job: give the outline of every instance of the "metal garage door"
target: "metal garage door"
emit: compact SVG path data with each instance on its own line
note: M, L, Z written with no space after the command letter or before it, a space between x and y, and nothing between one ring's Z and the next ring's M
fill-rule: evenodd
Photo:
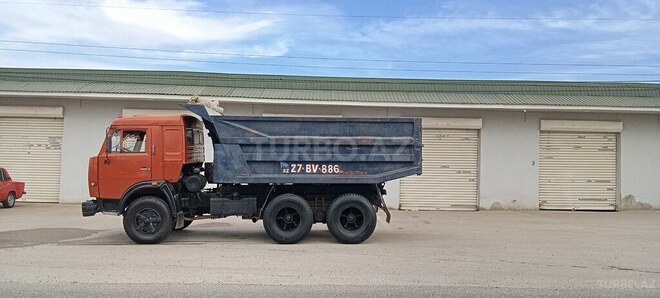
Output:
M26 183L26 191L25 200L35 202L59 202L61 156L62 152L63 118L33 118L11 117L0 117L0 166L7 168L12 178Z
M576 132L542 131L540 135L539 184L539 205L540 209L587 210L616 210L617 179L617 134L600 132Z
M478 180L478 155L479 131L472 129L447 129L425 128L423 132L423 175L407 177L401 180L401 190L400 203L401 209L416 210L477 210Z

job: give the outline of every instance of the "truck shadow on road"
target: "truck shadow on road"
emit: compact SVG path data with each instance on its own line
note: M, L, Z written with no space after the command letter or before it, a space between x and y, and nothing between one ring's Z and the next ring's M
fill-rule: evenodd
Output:
M119 228L104 230L94 230L74 228L37 228L33 229L16 230L0 232L0 250L4 249L28 247L43 245L80 246L129 245L138 245L129 239L123 230ZM183 231L172 231L169 237L158 245L180 245L225 244L235 243L246 244L270 244L279 245L270 239L261 226L243 226L237 229L235 225L219 222L217 223L207 223L194 225ZM338 244L326 228L319 226L314 228L298 245L333 244ZM375 243L381 244L386 243L405 241L400 235L391 235L386 231L378 231L364 244Z
M276 244L262 229L246 230L237 231L218 228L213 229L209 228L193 228L182 231L173 231L166 240L158 245L189 245L212 244L236 243L247 244ZM113 230L101 231L93 235L78 239L73 239L56 242L59 245L138 245L131 241L122 229L111 229ZM326 230L313 230L298 244L337 243L330 233Z
M63 241L88 237L99 232L98 230L90 230L75 228L34 228L36 229L15 230L0 232L0 249L13 248L28 247L47 244L56 243Z

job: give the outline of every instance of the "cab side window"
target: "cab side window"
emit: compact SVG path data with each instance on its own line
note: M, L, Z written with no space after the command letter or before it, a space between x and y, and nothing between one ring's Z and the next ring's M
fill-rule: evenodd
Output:
M146 131L142 130L118 130L113 132L110 139L111 143L110 150L111 153L146 153L146 146L147 136Z
M6 181L5 174L4 175L4 170L0 169L0 181Z
M185 133L186 131L186 145L189 146L193 146L195 143L195 131L191 128L186 128Z

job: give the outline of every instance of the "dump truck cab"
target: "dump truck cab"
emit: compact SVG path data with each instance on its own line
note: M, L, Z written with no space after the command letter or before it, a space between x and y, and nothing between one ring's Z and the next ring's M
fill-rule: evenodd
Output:
M121 214L133 199L145 195L164 196L162 186L166 184L176 184L188 176L200 172L204 162L203 123L194 117L185 115L175 116L143 116L121 117L114 120L107 130L104 142L97 156L90 158L88 178L90 195L105 205L102 211Z

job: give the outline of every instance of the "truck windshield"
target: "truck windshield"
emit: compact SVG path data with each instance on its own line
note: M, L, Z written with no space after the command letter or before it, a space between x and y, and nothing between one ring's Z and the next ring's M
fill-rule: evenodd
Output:
M140 130L124 130L122 131L118 130L113 132L111 139L111 153L142 153L146 152L146 131Z

